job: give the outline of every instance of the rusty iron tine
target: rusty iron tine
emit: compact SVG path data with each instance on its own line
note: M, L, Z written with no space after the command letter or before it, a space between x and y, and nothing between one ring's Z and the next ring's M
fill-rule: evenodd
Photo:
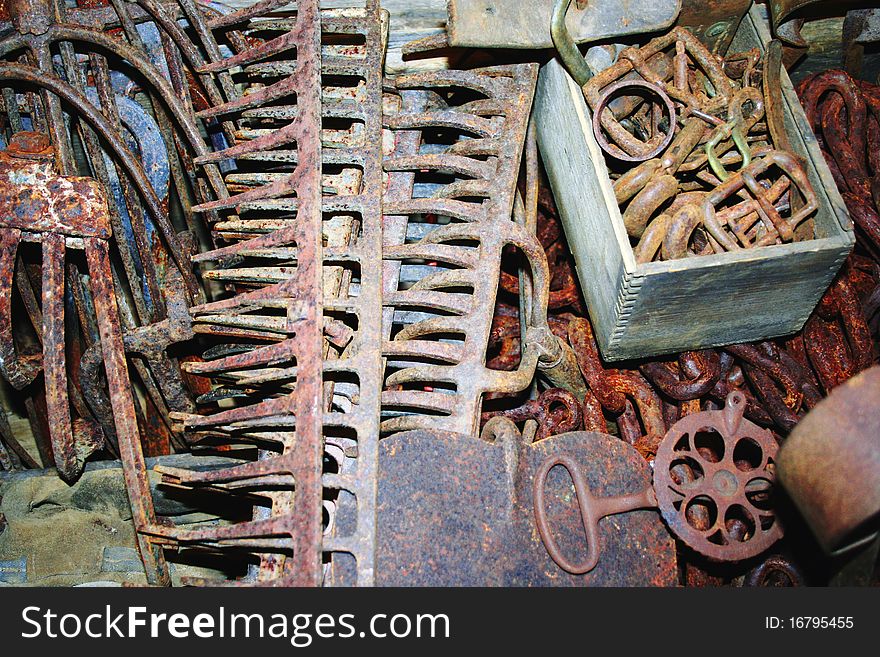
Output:
M64 269L65 239L63 234L47 233L42 238L43 261L42 265L43 277L42 295L43 321L43 365L50 433L57 468L64 479L72 480L80 473L82 464L78 462L75 446L68 398L64 332Z
M144 564L148 582L152 584L165 585L170 584L170 576L161 548L152 542L145 534L146 530L157 523L146 473L146 467L140 442L133 400L127 374L121 330L112 284L112 277L107 242L96 238L87 238L85 242L86 257L91 275L90 280L101 337L106 373L114 404L114 419L121 457L124 465L124 474L138 540L138 547Z
M12 286L13 272L16 268L16 255L21 238L21 231L13 228L2 228L0 232L0 288L0 371L5 379L16 389L22 389L34 381L41 371L41 357L36 354L27 354L19 355L12 329Z
M253 18L260 18L276 9L278 9L290 4L290 0L260 0L247 7L243 7L227 14L222 14L208 20L207 25L211 30L227 28L232 27L238 24L247 22Z

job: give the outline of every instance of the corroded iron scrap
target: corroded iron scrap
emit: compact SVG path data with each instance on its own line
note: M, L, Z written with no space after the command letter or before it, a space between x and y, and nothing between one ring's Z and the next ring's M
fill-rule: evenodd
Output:
M594 136L605 153L617 202L638 263L706 255L812 238L812 217L818 209L818 201L800 160L792 153L781 116L779 48L772 48L762 67L758 50L723 57L711 52L691 31L679 26L639 47L623 48L613 63L599 71L586 70L580 54L564 59L591 109Z
M144 393L135 395L135 411L145 451L152 456L184 447L181 436L171 431L169 411L192 411L192 394L167 346L192 337L187 308L204 294L188 259L201 231L191 211L191 200L229 196L216 164L196 171L191 159L209 151L200 134L204 129L212 139L229 140L234 136L192 117L192 96L206 95L219 103L226 94L237 94L231 84L214 85L212 80L197 82L185 69L204 64L200 53L175 20L204 28L205 16L190 2L160 7L151 2L83 3L82 8L38 0L6 3L8 24L0 43L3 114L11 131L40 130L49 136L61 175L70 176L87 172L107 194L111 234L110 249L116 299L123 328L125 353L132 356L131 388ZM69 398L74 411L105 435L104 449L111 455L119 455L112 414L113 398L103 382L100 328L92 292L84 275L69 263L64 273L69 290L67 323L75 329L68 333ZM52 425L46 416L41 393L28 389L21 391L44 464L54 463L47 436ZM34 321L40 311L32 290L36 265L24 250L16 258L15 292ZM201 46L217 55L217 44L205 41Z
M7 148L0 153L0 225L0 248L3 277L0 287L5 307L0 312L2 351L0 358L0 371L13 386L20 389L30 385L42 371L44 376L50 437L55 461L61 476L67 480L76 479L89 455L103 448L104 434L90 417L71 418L68 391L64 324L65 256L67 237L78 242L90 252L98 248L94 240L108 240L110 233L106 198L97 182L89 178L61 177L56 172L56 157L46 135L34 132L20 132L13 135ZM42 354L19 353L13 333L11 304L16 255L22 241L41 243L43 256L41 323L33 327L39 332L42 343Z
M616 433L623 441L633 444L657 468L658 448L669 427L702 411L715 411L733 391L742 396L744 418L760 426L752 428L754 434L766 437L768 428L774 436L766 445L768 454L838 382L848 379L862 366L877 361L877 328L864 318L876 317L871 305L880 278L875 259L853 254L802 333L788 339L677 354L660 360L635 362L612 368L602 361L582 309L570 306L552 310L547 320L555 332L572 343L590 389L581 401L581 422L595 431ZM775 567L769 557L767 568L756 568L750 559L723 566L707 561L689 549L678 554L682 584L705 586L744 583L754 585L770 583L797 584L804 580L796 561L785 559ZM503 413L485 413L484 422L496 414L504 414L532 435L551 434L557 415L541 411L540 395ZM550 197L539 205L538 230L554 271L565 266L564 252L549 258L559 233L558 220ZM728 530L734 538L741 537L755 515L720 523L700 503L685 516L701 527L715 526L716 531ZM518 316L516 307L500 306L496 318L496 339L515 334ZM758 517L767 513L771 496L754 483L745 498L758 502ZM674 457L671 477L680 484L695 485L700 478L683 469ZM822 321L833 340L817 341L809 337L810 322ZM564 560L576 565L584 553L582 543L559 551ZM734 475L752 476L755 470L736 468ZM756 542L747 548L735 540L733 549L751 549L761 544ZM724 550L722 545L699 540L711 549ZM824 367L838 378L827 378ZM566 405L566 418L575 418ZM516 357L516 344L509 351ZM778 544L784 549L786 538Z
M781 527L770 502L776 444L771 434L742 419L745 397L736 391L729 396L725 410L692 414L673 426L664 439L655 462L652 483L635 450L605 434L565 433L534 442L525 441L508 418L494 417L486 425L479 441L459 434L419 431L399 432L380 445L379 537L380 581L387 584L462 585L487 582L497 585L545 585L552 582L572 585L663 584L674 560L663 554L669 543L656 534L657 507L674 536L713 560L740 561L759 554L781 537ZM643 533L636 551L630 542L634 528ZM615 515L614 524L602 520Z
M583 423L581 403L573 394L565 390L557 388L551 388L541 392L536 399L527 401L518 407L504 410L482 412L481 421L486 422L495 417L505 417L514 422L520 422L531 419L537 423L536 441L558 434L580 429ZM600 428L604 432L604 425Z
M736 389L746 397L745 417L784 436L833 387L877 360L876 300L880 271L873 259L863 256L852 256L800 335L784 340L688 352L655 361L627 363L627 367L611 367L602 360L583 309L576 304L550 310L548 325L573 347L590 390L580 396L583 421L594 427L604 427L606 422L613 422L619 435L651 459L661 438L674 422L691 413L718 407ZM558 217L548 196L539 207L538 230L551 264L551 280L568 268L567 249L551 236L559 235ZM505 348L508 361L517 359L515 337L518 320L517 309L500 305L495 320L496 349ZM537 420L533 402L526 401L526 406L513 406L508 413ZM539 420L536 431L546 435ZM542 416L551 427L550 414Z
M880 251L880 217L877 205L876 182L880 166L877 155L880 144L880 88L867 82L858 82L841 70L831 70L809 76L798 84L797 90L806 115L819 141L820 147L858 230L857 237L866 237L865 244L876 260Z
M6 52L22 44L42 54L51 42L100 49L139 67L151 97L175 187L190 190L197 203L182 208L191 236L164 233L171 259L154 259L157 285L140 295L140 264L145 257L141 215L159 228L168 221L168 179L155 178L120 135L127 105L108 83L118 78L111 57L67 58L64 77L40 76L47 68L2 64L0 77L44 88L43 98L24 92L4 96L12 123L45 120L64 164L69 138L56 96L75 106L95 178L115 194L109 208L130 222L108 234L136 266L122 269L133 291L134 307L119 307L129 326L115 359L130 355L151 395L189 445L256 446L256 459L215 472L162 469L165 485L187 490L200 489L257 499L250 522L182 530L142 512L137 524L150 582L169 583L161 550L230 551L247 555L253 564L243 582L259 584L372 584L375 576L375 507L380 417L387 433L432 417L436 405L451 409L448 428L475 437L484 395L526 389L537 368L571 382L580 378L572 356L545 323L550 281L537 237L510 218L537 68L525 65L390 80L385 124L388 155L381 160L383 23L377 1L365 9L319 13L316 2L300 2L294 15L272 14L276 2L218 17L186 1L164 7L142 1L73 11L38 23L38 34L17 30ZM503 248L510 246L526 256L524 287L530 310L516 372L485 366ZM113 424L114 390L83 384L82 396L99 429L119 445L134 506L152 509L140 442L122 435ZM93 340L81 347L80 379L99 379L102 351ZM171 354L195 340L212 346L199 357L182 359L183 374ZM204 302L187 261L192 252L210 294L221 298ZM411 367L405 359L427 356L445 366L438 383L434 365ZM230 70L240 66L248 90L243 96L230 83ZM144 43L144 24L156 29L160 52ZM459 344L449 343L439 326L446 317ZM438 129L455 134L454 146L435 141ZM459 388L455 396L441 393L446 380ZM397 389L415 386L413 403ZM153 315L141 313L152 301L161 301ZM107 160L98 137L115 149ZM221 53L218 43L230 44L234 54ZM200 215L210 231L200 233ZM192 27L187 36L176 22ZM383 164L389 180L383 191Z
M740 561L761 553L782 536L781 526L773 511L770 494L774 478L771 462L778 448L771 434L742 419L746 400L740 392L732 392L723 410L698 413L687 416L671 427L660 446L654 463L653 484L621 495L596 495L581 465L568 453L552 453L542 460L533 479L533 501L537 532L549 555L560 568L573 575L582 575L596 568L601 559L600 521L604 518L657 507L671 531L688 546L711 559L719 561ZM573 561L558 544L548 521L545 490L550 472L559 466L567 472L574 485L575 497L586 538L585 556L579 561Z
M774 461L778 447L772 434L744 419L745 396L732 391L723 410L698 413L686 416L672 427L658 450L654 466L654 486L660 511L672 531L691 548L712 559L727 561L742 561L761 553L781 538L783 531L773 507Z
M466 584L665 584L675 581L674 544L654 506L681 542L715 559L751 559L780 537L769 491L775 447L829 391L876 361L880 290L874 223L880 93L832 75L813 91L811 116L862 232L860 246L800 334L788 340L703 350L609 369L599 356L550 196L538 192L537 155L526 133L536 68L527 64L382 78L384 27L378 0L358 9L319 12L318 0L303 0L286 14L281 0L222 15L188 0L116 2L72 8L33 0L10 3L10 28L0 39L0 87L12 138L0 156L0 201L13 208L0 223L0 374L23 393L32 423L47 435L38 446L71 479L98 448L121 457L149 582L170 583L165 557L176 552L244 556L248 570L234 585ZM631 51L597 84L597 133L629 159L647 160L614 181L639 258L678 257L802 238L816 201L797 160L782 152L779 113L766 94L775 62L749 53L720 60L678 30L654 51ZM217 470L159 469L166 487L254 505L248 521L180 528L155 515L143 454L204 447L243 451L242 463ZM4 423L0 413L0 469L35 465ZM744 578L750 582L769 581L770 558ZM657 105L629 95L638 76ZM722 456L702 436L712 427L722 436ZM698 582L697 566L683 550L677 561ZM29 242L39 242L42 260L25 254ZM525 194L516 188L523 159ZM679 188L677 174L697 179Z
M71 418L65 357L65 257L70 248L83 249L100 333L100 342L109 390L114 401L113 418L120 455L126 465L135 528L140 531L156 521L145 478L138 478L144 467L136 416L124 355L122 330L114 291L108 244L111 234L108 204L100 185L94 179L58 176L56 157L47 137L39 133L22 132L14 134L5 152L0 153L0 201L4 210L0 225L1 262L4 296L10 296L16 252L22 242L39 242L42 247L42 322L39 330L42 341L42 358L28 360L28 371L20 361L15 365L22 376L32 379L41 366L44 375L50 436L56 464L62 477L70 481L78 476L87 457L103 445L104 437L99 426L87 417ZM164 568L162 556L149 542L141 540L140 547L148 573L158 573L157 582ZM6 323L10 314L3 314Z
M869 519L875 518L880 508L880 466L880 433L878 429L878 417L874 405L880 394L880 367L874 366L838 387L802 420L782 447L777 461L780 481L799 509L824 550L831 552L851 545L876 532Z

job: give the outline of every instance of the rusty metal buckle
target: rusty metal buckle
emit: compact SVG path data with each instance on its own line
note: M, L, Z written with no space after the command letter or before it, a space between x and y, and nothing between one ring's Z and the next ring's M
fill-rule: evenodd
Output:
M792 240L795 227L818 209L818 200L805 172L795 157L788 153L773 150L759 157L704 196L700 205L689 204L680 209L674 216L663 240L664 253L668 259L684 256L691 233L697 226L702 225L708 230L714 252L731 251L774 243L777 238ZM795 185L804 200L804 204L787 218L783 218L773 203L781 192L779 187L766 188L756 178L775 165L782 171L783 177ZM753 204L746 207L747 211L738 213L742 218L735 223L733 213L724 214L730 233L723 225L715 206L744 189L751 193ZM750 238L747 230L750 218L759 218L763 221L764 235Z

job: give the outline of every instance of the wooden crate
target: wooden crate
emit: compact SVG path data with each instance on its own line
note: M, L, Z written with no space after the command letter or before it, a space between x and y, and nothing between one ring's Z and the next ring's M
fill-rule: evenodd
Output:
M800 330L855 243L851 221L786 73L782 75L785 121L794 149L807 161L807 173L821 204L815 218L816 238L812 240L678 260L637 264L613 192L604 157L592 131L591 114L580 89L555 59L541 69L535 105L538 137L544 162L577 267L578 274L603 358L612 361L753 341L790 334ZM764 46L771 37L761 8L754 5L739 27L731 47L731 53Z

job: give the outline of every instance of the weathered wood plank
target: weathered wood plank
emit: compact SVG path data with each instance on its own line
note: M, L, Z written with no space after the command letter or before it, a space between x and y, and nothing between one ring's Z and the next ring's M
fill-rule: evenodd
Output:
M617 315L612 299L620 291L626 271L633 268L635 263L619 213L602 153L592 135L588 109L579 89L555 58L542 67L536 92L535 111L538 138L543 161L576 263L579 279L597 334L611 334L617 323Z

